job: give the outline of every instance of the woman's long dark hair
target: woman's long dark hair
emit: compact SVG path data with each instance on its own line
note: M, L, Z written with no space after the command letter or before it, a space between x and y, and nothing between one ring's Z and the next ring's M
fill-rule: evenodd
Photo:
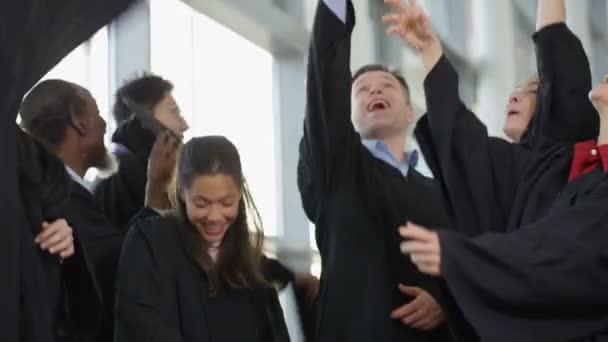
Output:
M263 230L259 214L247 186L243 174L239 154L235 146L226 137L216 136L195 137L183 146L178 160L176 173L177 211L180 233L187 255L193 259L207 278L209 296L216 296L222 289L250 287L270 287L261 274L261 262L263 255ZM204 247L206 242L188 219L184 197L184 190L189 188L198 176L228 174L239 187L241 194L237 217L226 233L215 264Z

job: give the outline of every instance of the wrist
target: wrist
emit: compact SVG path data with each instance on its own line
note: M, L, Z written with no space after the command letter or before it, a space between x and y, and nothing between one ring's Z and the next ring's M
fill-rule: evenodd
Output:
M439 39L435 37L433 40L433 42L427 45L423 48L418 51L420 55L425 69L427 73L430 72L437 63L443 54L443 50Z

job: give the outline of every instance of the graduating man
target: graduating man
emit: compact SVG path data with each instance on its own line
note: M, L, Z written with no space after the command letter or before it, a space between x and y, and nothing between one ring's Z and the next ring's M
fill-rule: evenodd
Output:
M61 212L68 222L73 226L83 245L84 251L89 255L99 281L104 301L104 319L98 341L107 341L113 338L113 319L115 272L125 233L123 229L113 224L106 216L103 210L93 196L88 184L83 179L86 172L93 167L103 172L109 172L113 169L110 155L106 149L103 138L105 133L106 123L100 115L95 100L87 90L75 84L60 80L46 80L35 86L25 97L20 109L23 127L48 147L65 165L67 171L73 180L69 199ZM175 144L163 134L152 147L152 155L146 190L146 206L154 208L161 207L166 201L162 196L175 162Z
M0 340L8 342L35 341L55 341L57 336L38 320L47 303L43 301L26 301L28 297L40 295L29 291L23 284L30 284L37 279L44 279L44 275L29 278L35 270L29 268L32 255L26 244L29 240L29 219L25 213L24 203L16 199L21 198L20 186L22 175L18 174L17 155L17 129L15 120L22 97L34 84L67 54L128 6L129 0L116 0L94 1L76 0L56 1L23 0L19 1L2 1L0 6L0 112L2 116L0 128L0 147L3 163L0 173L0 212L3 219L3 237L0 243L0 272L3 277L0 288Z
M564 0L539 0L539 31L536 36L540 54L555 49L544 65L539 62L540 94L537 112L520 146L489 137L484 126L461 102L458 95L458 77L446 58L425 14L412 0L408 7L395 0L385 0L396 8L399 13L386 16L385 21L393 23L388 32L397 34L418 50L428 73L425 82L428 113L418 125L417 134L432 168L442 185L450 214L450 229L476 236L471 238L449 231L434 232L410 223L401 230L406 240L401 246L422 271L442 278L456 305L447 315L471 323L463 341L471 341L474 334L482 341L602 341L608 337L608 255L604 246L608 239L608 184L606 180L608 131L605 116L608 112L608 86L601 84L590 92L593 104L600 114L600 133L597 141L597 115L584 95L590 88L589 66L580 45L563 23L565 12Z
M409 219L435 227L445 224L445 213L440 204L440 193L433 181L422 176L409 163L416 156L404 152L407 128L413 117L407 84L401 76L380 65L367 65L351 76L350 67L350 43L355 17L352 1L342 0L335 1L325 0L318 3L309 55L307 90L307 106L303 138L301 142L298 181L304 208L308 216L316 225L316 234L322 259L321 289L319 311L318 342L395 341L450 341L443 324L443 312L438 303L438 287L433 279L419 272L409 260L400 254L398 227Z

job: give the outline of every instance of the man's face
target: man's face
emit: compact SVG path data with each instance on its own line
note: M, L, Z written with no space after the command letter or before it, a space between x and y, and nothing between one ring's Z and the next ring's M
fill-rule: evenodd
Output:
M84 128L81 132L81 148L86 156L87 166L102 169L108 168L108 152L104 143L104 136L106 132L106 124L99 111L96 101L86 89L79 89L78 92L84 102L83 113L80 113L74 118L80 122L78 126Z
M503 129L504 133L513 141L518 142L523 134L525 132L534 113L536 105L537 93L539 82L538 76L534 75L528 79L523 83L515 88L511 94L505 112L506 117Z
M411 106L406 97L406 91L394 75L384 71L369 71L359 76L353 83L351 93L352 113L351 118L356 130L360 133L363 138L382 139L393 134L404 132L413 119L413 112Z

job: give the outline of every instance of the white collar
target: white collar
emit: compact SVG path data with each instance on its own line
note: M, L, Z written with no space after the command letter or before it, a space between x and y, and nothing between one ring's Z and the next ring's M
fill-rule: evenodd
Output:
M88 191L91 192L90 185L90 184L79 175L71 168L67 165L65 165L65 168L67 172L71 177L72 179L78 183Z

